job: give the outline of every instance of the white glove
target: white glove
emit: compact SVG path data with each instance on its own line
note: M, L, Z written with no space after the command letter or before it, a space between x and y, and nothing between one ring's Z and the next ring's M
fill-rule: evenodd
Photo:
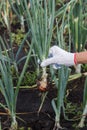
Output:
M41 63L41 67L43 67L47 66L51 64L55 64L69 66L75 65L76 63L75 53L71 53L66 51L62 49L57 46L54 46L50 48L49 53L49 57L51 55L53 56L45 60Z

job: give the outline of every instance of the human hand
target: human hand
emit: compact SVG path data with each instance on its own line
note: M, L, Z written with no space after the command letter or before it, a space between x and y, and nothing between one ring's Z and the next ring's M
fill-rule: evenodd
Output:
M49 57L51 54L51 57L45 60L41 63L41 67L43 67L47 66L51 64L53 65L54 64L62 65L69 66L75 65L76 63L75 53L71 53L66 51L62 49L57 46L54 46L50 48L49 53Z

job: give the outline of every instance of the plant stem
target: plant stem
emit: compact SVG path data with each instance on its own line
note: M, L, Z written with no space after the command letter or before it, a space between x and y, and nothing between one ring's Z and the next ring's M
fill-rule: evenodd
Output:
M12 122L10 130L17 130L18 126L18 124L16 120L16 117L14 115L12 118Z
M84 122L86 117L87 111L87 105L86 103L85 109L84 109L82 117L80 122L78 126L79 127L81 128L84 127Z
M44 67L43 69L42 67L43 74L42 72L42 77L41 77L44 82L47 82L47 76L46 67Z

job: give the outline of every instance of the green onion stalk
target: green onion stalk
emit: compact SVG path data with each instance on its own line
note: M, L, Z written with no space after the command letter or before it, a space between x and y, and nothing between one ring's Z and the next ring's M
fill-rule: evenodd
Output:
M55 11L55 0L51 1L53 0L46 1L48 0L30 0L28 4L27 1L22 1L18 2L16 1L14 5L14 2L11 0L9 0L9 2L13 10L18 17L20 19L21 19L20 14L22 14L24 16L26 24L31 33L31 42L33 42L33 47L32 52L34 53L35 57L34 56L36 66L37 66L37 70L39 70L38 68L40 68L38 64L38 60L40 60L40 62L41 62L48 57L48 54L51 42L53 30L54 19ZM45 89L47 85L47 76L46 67L42 69L41 83L40 81L39 84L41 84L45 85ZM17 4L17 8L16 9L15 4Z
M55 120L54 129L52 130L59 130L57 129L62 128L60 124L60 120L61 112L63 109L63 113L65 117L65 110L64 112L65 108L64 105L64 101L66 89L67 84L70 72L70 69L68 67L62 66L61 65L61 69L60 67L57 72L54 72L51 67L51 75L54 81L55 85L57 89L57 97L56 98L52 100L52 104L55 114ZM57 78L58 78L60 80L57 80ZM58 74L58 77L56 75Z
M0 122L0 130L2 130L1 121Z
M31 43L28 54L27 54L24 66L23 67L22 71L19 77L18 78L17 84L15 90L14 87L13 79L12 70L12 66L14 66L14 61L16 65L17 64L16 61L15 62L12 58L11 60L12 56L11 58L9 54L10 49L9 48L9 52L5 45L5 43L2 38L1 36L0 39L0 44L1 42L0 46L1 44L0 49L0 76L1 74L0 81L0 90L3 95L5 99L6 104L4 106L1 102L0 105L0 106L4 108L7 113L11 118L11 125L10 130L17 130L18 128L18 124L16 118L16 106L18 94L20 85L24 76L25 72L27 68L27 66L29 62L29 58L30 58L33 45L32 43ZM22 46L20 47L19 48L17 53L16 56L15 60L17 60L17 59L19 55L20 51L22 48L25 42L26 39L27 41L27 37L29 34L29 32L28 32L22 42ZM2 49L3 46L3 51Z
M59 65L58 69L57 67L56 69L58 70L54 70L52 66L50 66L50 70L52 79L54 82L57 89L57 96L56 98L52 100L52 104L55 114L55 120L54 129L52 130L58 130L60 127L60 129L62 128L60 124L60 122L61 124L60 119L61 114L62 110L65 118L65 111L64 102L66 90L67 84L69 77L70 73L70 69L67 67L63 65ZM57 35L57 39L56 40L59 46L62 47L66 47L64 43L65 43L64 40L65 40L63 36L64 26L65 28L65 23L64 18L61 26L58 25L58 21L56 21L57 34L55 35Z
M8 0L10 5L11 6L14 13L15 13L19 20L20 21L21 29L22 32L25 32L25 22L24 24L25 20L24 15L25 13L23 4L24 4L23 0L18 0L12 1L14 0ZM29 3L28 1L27 3L27 7L30 8Z
M4 0L2 4L1 3L2 7L1 14L2 14L2 18L6 27L9 28L8 17L9 19L9 13L10 9L9 11L9 7L8 3L9 5L8 1L6 1Z
M1 53L1 48L0 51L0 71L1 75L0 82L0 87L1 93L2 93L4 97L6 102L6 106L1 103L0 102L0 106L4 108L7 113L11 118L12 122L11 125L11 129L13 130L17 130L18 125L16 119L16 115L15 111L16 113L15 106L15 93L13 85L13 81L12 81L13 79L12 78L11 71L10 67L11 69L10 59L8 57L4 57Z
M70 6L69 16L70 14L70 23L69 21L70 27L72 40L74 48L74 51L78 51L79 52L83 50L84 48L84 47L86 40L86 31L87 29L84 29L87 27L86 24L85 20L86 16L86 14L87 14L85 10L84 1L80 0L76 1ZM76 73L81 73L81 64L80 64L75 67ZM84 9L83 7L84 5Z
M25 18L28 26L31 31L31 38L33 43L33 47L32 52L34 53L35 57L34 56L35 60L35 63L37 67L38 70L38 61L39 59L40 63L48 57L49 50L52 38L53 28L54 22L55 6L55 0L51 1L53 0L46 1L48 0L39 0L41 1L35 0L30 0L30 9L28 9L27 4L26 0L25 2L24 0L25 14ZM43 70L42 71L41 82L38 83L40 84L44 84L46 88L47 84L47 72L46 67L41 69ZM40 66L39 67L40 69Z
M83 113L80 121L78 125L78 127L82 128L83 127L85 126L85 119L87 115L87 75L86 77L84 86L84 90L83 101Z
M24 66L23 67L22 71L19 77L18 76L18 80L16 88L14 89L13 79L12 70L11 70L13 65L14 66L16 70L17 68L17 64L19 64L19 59L18 61L19 54L23 48L24 44L27 39L27 38L29 35L29 30L26 34L22 42L21 43L21 44L15 57L14 58L13 48L12 44L13 46L11 31L9 19L6 20L8 20L8 24L7 28L9 33L9 42L11 46L11 48L7 48L6 45L8 45L7 40L2 38L1 36L0 39L0 75L1 73L0 82L0 90L3 95L5 99L6 104L5 105L1 103L0 102L0 106L4 108L8 115L11 119L11 123L10 130L17 130L18 128L18 123L16 119L16 105L19 89L21 83L25 72L26 71L30 56L31 56L31 52L33 44L31 43L28 54L27 54Z

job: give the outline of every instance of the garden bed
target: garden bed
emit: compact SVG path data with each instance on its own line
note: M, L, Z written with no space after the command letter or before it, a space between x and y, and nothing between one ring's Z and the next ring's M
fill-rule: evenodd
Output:
M17 120L19 125L19 129L23 129L26 130L30 128L32 129L30 130L53 130L55 118L55 114L51 104L52 99L56 97L57 91L55 87L52 87L55 85L51 86L50 87L50 88L44 102L42 107L39 113L38 111L41 104L41 99L43 92L39 91L37 87L29 89L25 89L21 88L18 96L17 105ZM81 117L82 108L81 103L82 105L83 96L84 82L84 78L82 77L72 81L70 81L67 86L67 92L66 90L67 95L67 99L68 105L67 103L68 108L66 108L66 114L70 120L71 118L72 120L72 121L64 119L64 118L61 113L61 123L60 123L63 128L67 128L67 130L75 130L77 125L78 125L80 117ZM7 112L4 112L1 108L0 112L1 114L1 123L3 127L4 130L8 130L10 125L10 119L8 115L3 115ZM3 97L0 93L0 98L1 102L4 102ZM87 127L85 127L80 130L86 130L87 128Z

